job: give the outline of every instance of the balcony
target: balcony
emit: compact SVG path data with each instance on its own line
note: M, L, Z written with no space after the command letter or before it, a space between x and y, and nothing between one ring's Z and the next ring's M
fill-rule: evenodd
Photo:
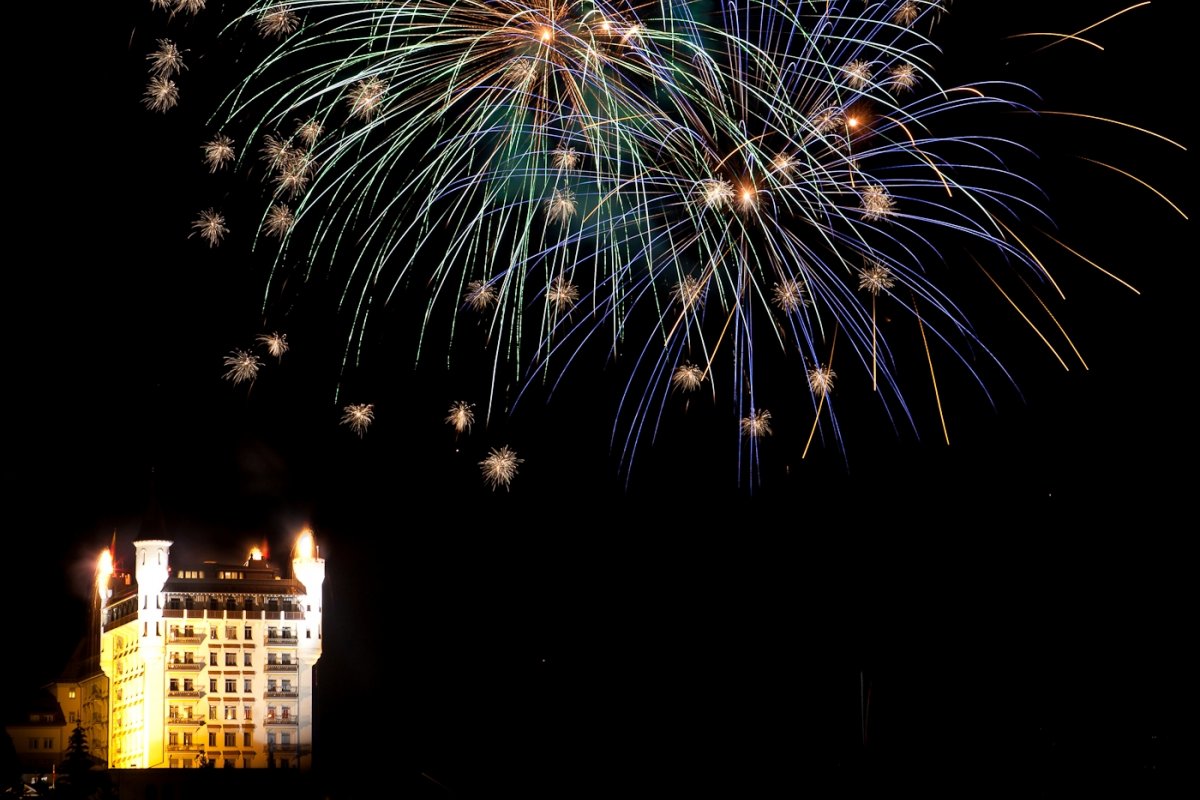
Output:
M197 727L205 724L204 718L196 716L192 717L177 716L168 718L167 724L172 726L176 725Z
M205 696L206 692L199 690L168 690L167 695L170 698L189 698L198 699Z
M207 665L206 662L194 661L190 662L186 661L176 661L172 660L167 663L167 670L195 671L200 671Z
M277 716L272 718L270 717L264 720L264 724L268 726L283 725L298 725L300 719L296 716Z
M265 666L265 672L298 672L298 663L267 663Z
M171 752L200 752L204 749L202 745L193 743L177 744L169 744L167 746L167 750Z
M264 638L264 642L267 646L294 647L298 646L298 636L268 636Z
M195 633L190 635L179 633L181 634L168 635L168 643L171 644L197 645L202 644L207 637L207 633Z
M294 689L282 690L267 690L264 695L267 699L276 698L298 698L299 694L297 689L293 688Z

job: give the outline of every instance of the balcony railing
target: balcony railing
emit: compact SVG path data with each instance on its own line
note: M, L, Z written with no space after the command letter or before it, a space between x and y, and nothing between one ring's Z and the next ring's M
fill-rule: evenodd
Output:
M203 643L207 637L207 633L195 633L191 635L181 633L177 634L168 634L168 644L178 644L197 645Z
M178 716L176 717L169 717L167 721L168 725L200 726L205 724L205 721L203 717L188 717Z
M276 725L297 725L299 721L298 717L294 716L288 717L277 716L273 718L268 718L264 720L264 724L269 726Z
M169 744L167 746L167 751L178 752L198 752L204 749L202 745L193 743L185 744Z
M299 694L297 689L293 688L293 689L284 690L280 689L274 690L268 690L264 693L266 698L298 698Z
M298 663L269 663L265 665L265 672L294 672L298 671Z
M167 665L167 669L171 670L200 671L207 665L206 662L195 661L191 662L183 661L169 661Z
M167 696L173 698L191 698L198 699L205 696L206 692L199 690L168 690Z
M264 644L271 646L286 646L293 647L297 646L299 641L297 636L268 636L264 638Z

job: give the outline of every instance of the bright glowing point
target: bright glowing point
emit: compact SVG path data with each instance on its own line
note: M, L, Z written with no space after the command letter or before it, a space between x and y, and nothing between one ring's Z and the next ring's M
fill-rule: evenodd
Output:
M97 587L103 599L107 583L113 571L113 566L112 555L109 549L102 550L99 556L97 568Z
M257 547L253 547L250 551L248 558L248 560L253 561L261 561L263 558L263 554L261 549Z
M540 37L543 42L550 42L553 38L553 34L551 30L547 28L543 28L541 32Z
M300 534L297 540L296 549L296 557L303 560L309 560L313 559L315 552L315 545L313 535L311 529L305 529Z

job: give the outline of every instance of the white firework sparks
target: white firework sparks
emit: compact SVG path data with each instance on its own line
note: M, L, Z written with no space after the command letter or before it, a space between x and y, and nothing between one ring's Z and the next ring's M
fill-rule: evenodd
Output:
M147 59L150 63L149 71L151 75L161 78L170 78L181 72L185 67L181 51L173 42L167 39L158 39L157 44L157 49L148 55Z
M377 78L369 78L357 82L348 94L347 99L351 115L365 121L371 120L381 109L386 86L384 82Z
M228 368L223 377L236 385L248 381L253 382L257 376L262 363L258 356L248 351L236 349L224 358L224 365Z
M194 231L193 235L198 234L212 247L217 246L228 232L224 216L212 208L201 211L198 217L192 224Z
M555 278L547 292L547 301L554 306L557 311L562 312L566 311L573 307L578 300L580 295L579 288L561 275Z
M269 334L264 334L257 337L257 341L265 346L269 354L277 359L281 359L283 354L287 352L289 348L286 334L282 334L277 332L273 332Z
M736 195L733 186L727 181L715 178L708 178L698 182L695 191L695 196L698 202L709 208L720 208L730 205Z
M475 311L482 311L496 304L498 298L496 290L491 284L485 281L478 280L468 283L463 298L466 305Z
M207 165L211 174L223 168L233 161L236 156L233 138L223 134L219 134L201 147L204 154L204 160Z
M294 213L287 204L276 203L270 207L264 221L263 228L267 235L277 238L282 238L287 234L294 222Z
M551 155L551 163L556 169L565 170L572 170L577 168L580 159L578 154L574 148L570 147L562 147L554 150Z
M469 433L475 419L473 408L473 404L465 401L455 401L450 407L444 421L454 429L458 435Z
M808 303L805 285L793 278L787 278L773 287L773 303L785 313L796 313Z
M556 188L551 197L545 201L545 212L548 218L559 223L565 222L576 214L577 204L574 192L568 188Z
M873 184L864 187L860 193L860 207L863 219L869 221L877 221L889 216L894 213L894 200L883 185Z
M502 486L507 490L518 471L519 464L525 463L523 459L518 458L516 452L506 445L498 449L492 448L487 457L479 463L485 482L494 490Z
M771 413L767 410L761 409L753 412L748 416L743 418L740 424L742 433L752 438L761 438L770 435L772 431L770 423L771 417Z
M346 405L343 409L343 414L340 424L347 425L359 438L363 437L366 431L374 421L374 415L373 404L364 403Z
M701 304L703 298L704 282L694 277L689 275L683 277L676 285L671 296L687 310Z
M916 86L918 79L915 66L909 63L904 63L892 68L889 72L891 79L891 85L901 91L910 91Z
M829 366L816 366L809 370L808 375L808 382L810 389L813 393L823 397L832 391L836 374Z
M877 296L882 292L894 288L895 282L891 270L885 265L878 263L874 263L859 272L859 289L869 291L872 295Z
M845 116L841 109L836 107L829 107L819 111L812 116L812 124L814 129L820 133L830 133L841 130L845 127Z
M682 364L674 370L671 381L673 386L677 389L687 392L695 391L703 384L704 376L704 370L698 366L693 364Z
M281 5L266 9L260 16L256 24L260 34L266 38L274 38L281 39L297 30L300 25L300 17L293 11Z
M870 83L872 76L872 66L870 62L862 60L855 60L848 63L842 68L842 72L845 77L847 82L852 88L861 89L865 87Z
M143 103L150 111L164 112L178 105L179 93L175 82L167 78L155 76L151 78L143 95Z

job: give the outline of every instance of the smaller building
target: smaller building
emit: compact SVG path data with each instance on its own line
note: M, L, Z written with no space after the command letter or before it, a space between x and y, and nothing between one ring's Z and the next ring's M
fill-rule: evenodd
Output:
M38 776L51 776L64 758L70 733L74 726L68 727L65 716L55 697L54 684L28 693L16 706L17 710L5 726L22 766L22 773L30 783Z

